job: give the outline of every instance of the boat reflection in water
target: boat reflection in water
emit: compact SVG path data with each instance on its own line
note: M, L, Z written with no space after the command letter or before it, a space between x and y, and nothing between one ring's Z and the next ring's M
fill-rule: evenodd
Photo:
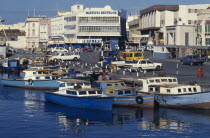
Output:
M171 109L161 108L157 110L157 115L156 113L154 123L157 128L164 129L188 129L190 130L188 131L193 131L189 129L190 127L196 124L199 125L199 124L206 125L210 125L209 123L210 119L210 111L208 110L193 110L175 109Z
M74 108L62 106L48 102L45 102L45 111L48 112L53 112L57 114L59 119L64 117L65 116L67 120L65 121L68 122L70 121L66 121L69 119L69 120L74 119L72 120L76 119L90 121L108 122L111 122L112 120L112 112L108 110L98 110L90 109Z
M2 132L10 132L8 137L15 137L17 133L13 132L21 132L21 134L31 133L27 135L20 135L23 137L32 137L35 135L38 137L43 137L43 132L45 137L73 137L77 136L80 137L84 136L91 137L93 136L98 137L105 135L104 137L126 137L124 136L141 137L151 136L160 137L164 136L171 137L183 137L188 136L197 137L209 137L210 119L210 110L192 110L160 108L155 110L150 108L129 108L115 107L110 111L73 108L62 106L51 103L45 101L43 91L32 90L9 87L2 87L0 84L0 107L1 111L0 117Z
M18 101L28 102L31 101L35 101L37 104L39 101L39 104L43 103L45 100L44 96L43 91L34 90L26 89L11 87L3 87L1 84L0 89L0 98L2 99Z

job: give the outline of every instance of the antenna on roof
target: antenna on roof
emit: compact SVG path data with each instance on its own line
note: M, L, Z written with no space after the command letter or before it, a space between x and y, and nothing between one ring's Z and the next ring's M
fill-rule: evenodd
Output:
M35 7L34 9L34 18L35 16Z
M29 9L28 10L28 18L30 16Z

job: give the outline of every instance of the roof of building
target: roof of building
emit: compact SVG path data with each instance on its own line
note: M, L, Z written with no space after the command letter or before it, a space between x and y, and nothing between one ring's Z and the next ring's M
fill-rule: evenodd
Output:
M179 5L154 5L152 6L140 11L140 15L142 16L143 15L151 12L154 11L159 10L157 11L162 11L166 10L171 11L178 11L179 9Z

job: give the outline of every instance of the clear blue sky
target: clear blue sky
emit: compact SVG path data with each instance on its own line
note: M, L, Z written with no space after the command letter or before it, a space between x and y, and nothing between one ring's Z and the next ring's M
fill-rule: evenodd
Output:
M210 0L0 0L0 16L5 19L5 23L3 24L11 24L20 22L24 22L28 15L28 14L32 16L34 13L34 8L35 10L35 14L38 15L45 15L48 17L52 17L56 15L56 11L68 11L70 10L70 6L74 4L84 4L85 7L103 7L106 5L110 5L113 9L117 10L122 9L126 9L129 14L131 13L132 15L138 12L143 9L153 5L163 4L164 5L181 5L202 4L210 4Z

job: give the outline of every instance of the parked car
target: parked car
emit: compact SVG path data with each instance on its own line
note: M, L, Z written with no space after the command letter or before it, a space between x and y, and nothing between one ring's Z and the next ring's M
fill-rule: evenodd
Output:
M54 47L53 49L52 47L50 51L53 52L68 52L68 50L63 47Z
M114 64L118 67L123 67L125 64L126 63L125 60L120 59L116 57L111 57L104 59L104 60L99 62L100 64L102 62L103 67L104 66Z
M79 54L75 54L61 53L57 53L59 54L52 55L50 58L50 59L55 61L60 60L79 60L80 59L80 55Z
M184 58L183 58L180 60L181 64L197 65L203 65L204 61L205 63L205 58L201 58L197 55L188 55Z
M132 63L128 63L124 65L124 69L127 70L137 71L148 70L158 70L158 71L162 69L163 68L163 64L161 63L155 63L148 59L138 59L140 60L136 60Z

